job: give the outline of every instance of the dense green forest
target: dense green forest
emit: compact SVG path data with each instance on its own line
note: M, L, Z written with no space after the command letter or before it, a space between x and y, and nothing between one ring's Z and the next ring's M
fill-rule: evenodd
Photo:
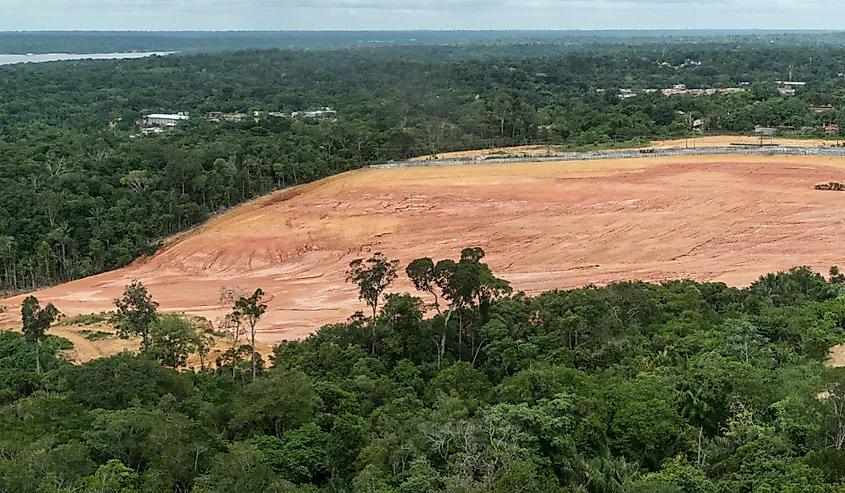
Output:
M179 372L195 332L178 317L156 315L154 295L137 283L129 287L112 318L120 329L143 337L142 350L72 366L60 355L69 343L48 334L56 311L31 297L22 304L23 332L0 331L0 492L364 492L771 493L845 492L845 369L824 366L829 348L845 340L845 277L833 268L828 280L804 267L766 276L744 289L686 280L652 284L630 282L529 296L514 292L485 265L481 249L466 249L457 260L420 259L402 267L379 255L350 264L349 279L361 288L362 311L305 339L277 345L269 362L255 358L249 344L237 346L205 368ZM262 292L236 300L230 318L245 328L261 326ZM420 293L392 293L389 284L404 270Z
M164 32L138 31L82 31L0 32L0 54L55 53L84 53L145 51L216 52L243 49L316 49L389 45L414 45L484 43L553 43L558 50L578 51L613 50L634 45L658 47L668 44L692 44L718 48L752 47L829 45L840 46L845 42L845 35L837 32L805 31L728 30L661 30L555 31L531 30L485 31L481 30L461 31L440 30L408 31L230 31L224 32L192 31Z
M369 164L433 152L532 143L593 149L609 146L647 143L648 139L690 136L690 121L698 118L707 132L747 132L756 125L782 126L802 135L819 135L822 124L836 122L845 128L845 50L833 46L761 44L718 49L689 43L635 45L636 38L611 38L622 44L613 50L572 53L558 42L535 40L335 50L252 50L229 53L182 55L136 60L93 61L0 66L0 291L27 290L117 268L154 251L165 238L255 196ZM209 112L294 112L325 107L337 109L336 119L312 119L263 116L259 121L211 122L204 117ZM147 113L189 112L192 119L167 135L141 136L136 123ZM742 86L747 92L701 97L644 93L678 84L694 88ZM782 97L774 81L787 78L791 67L794 77L808 83L793 97ZM808 104L832 104L835 109L816 114ZM640 91L635 97L620 98L619 88ZM817 41L836 37L793 34Z

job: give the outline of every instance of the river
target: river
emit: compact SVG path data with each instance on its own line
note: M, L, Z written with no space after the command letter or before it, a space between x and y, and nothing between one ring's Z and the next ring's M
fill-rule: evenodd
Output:
M53 53L49 54L36 54L22 55L0 54L0 65L7 65L23 63L33 63L59 61L87 60L92 59L103 60L144 58L156 55L163 56L172 54L176 52L144 52L142 53L104 53L82 54Z

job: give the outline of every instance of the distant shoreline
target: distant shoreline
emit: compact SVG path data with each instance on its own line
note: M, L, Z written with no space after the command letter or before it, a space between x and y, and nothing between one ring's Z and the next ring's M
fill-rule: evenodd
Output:
M41 63L59 61L103 60L134 59L146 58L154 56L165 56L174 54L179 52L172 51L162 52L136 52L92 53L53 53L31 54L0 54L0 66L9 65L31 63Z

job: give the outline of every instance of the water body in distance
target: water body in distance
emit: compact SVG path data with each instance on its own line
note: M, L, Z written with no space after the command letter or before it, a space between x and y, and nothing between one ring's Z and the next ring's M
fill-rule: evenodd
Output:
M172 54L176 52L145 52L141 53L104 53L82 54L70 54L62 53L40 54L17 55L5 54L0 54L0 65L6 65L22 63L33 63L57 61L86 60L90 60L94 59L99 60L130 59L143 58L153 56L163 56Z

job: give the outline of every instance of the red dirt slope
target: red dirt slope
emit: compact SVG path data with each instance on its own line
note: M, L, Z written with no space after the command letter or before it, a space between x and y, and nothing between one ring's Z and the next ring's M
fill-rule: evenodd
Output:
M516 289L534 292L628 279L659 280L684 277L746 285L762 274L804 263L825 271L829 265L845 265L842 237L845 220L845 193L813 191L815 182L845 181L844 159L803 157L717 156L606 161L441 167L358 171L268 197L221 217L175 242L152 258L120 270L37 292L39 299L52 302L69 315L108 310L130 279L141 279L165 310L182 311L216 320L226 309L217 302L220 287L263 288L271 298L259 340L268 343L305 336L324 324L341 321L362 307L353 288L344 283L344 270L350 261L379 250L405 264L416 257L457 257L464 246L482 246L495 273L511 281ZM409 291L410 285L402 275L396 289ZM18 298L2 302L11 306L21 302ZM0 322L11 323L11 313Z

